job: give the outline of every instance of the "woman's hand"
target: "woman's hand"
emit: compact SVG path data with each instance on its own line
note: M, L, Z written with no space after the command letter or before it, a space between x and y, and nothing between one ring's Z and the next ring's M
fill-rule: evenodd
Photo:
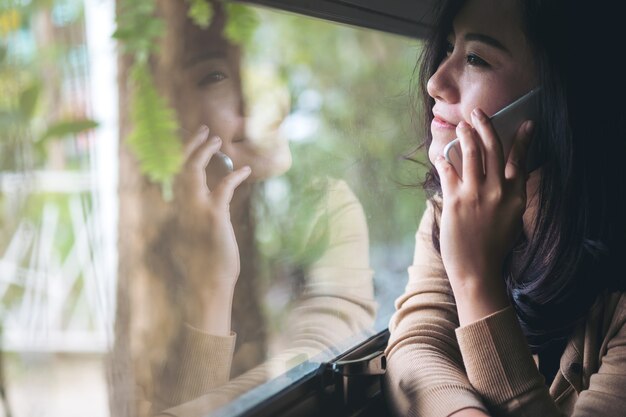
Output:
M183 267L185 275L185 302L187 306L187 321L196 326L213 333L228 334L230 330L230 318L233 292L240 270L239 252L230 216L230 203L235 190L249 175L251 171L247 166L237 170L216 181L216 186L211 191L208 187L205 170L210 160L221 147L221 140L217 137L208 138L209 129L204 125L185 147L186 158L183 169L176 178L175 187L175 205L178 235L173 243L174 254Z
M477 109L472 112L473 127L462 121L457 127L457 134L460 140L463 158L463 180L459 177L453 167L440 155L434 163L442 181L443 205L440 226L440 243L442 259L456 298L461 322L470 322L483 317L508 305L502 274L504 261L522 231L522 217L526 207L526 178L525 165L528 146L532 131L532 121L525 121L518 131L511 151L505 165L501 143L490 121L482 111ZM462 315L464 301L470 301L471 310Z

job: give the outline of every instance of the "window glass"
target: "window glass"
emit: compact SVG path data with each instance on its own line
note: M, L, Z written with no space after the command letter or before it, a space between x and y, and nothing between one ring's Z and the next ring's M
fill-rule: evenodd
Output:
M221 412L225 416L247 408L387 327L395 299L403 290L412 256L414 234L424 205L418 182L423 166L405 158L418 144L410 86L420 48L419 41L265 8L228 2L119 0L116 21L112 3L95 0L10 1L0 7L0 224L0 285L4 405L7 415L149 415L166 410L172 414Z
M110 415L104 357L112 348L117 266L116 257L116 183L117 109L114 46L110 35L113 29L113 5L99 1L60 0L48 1L9 1L0 1L0 348L0 415L13 416Z

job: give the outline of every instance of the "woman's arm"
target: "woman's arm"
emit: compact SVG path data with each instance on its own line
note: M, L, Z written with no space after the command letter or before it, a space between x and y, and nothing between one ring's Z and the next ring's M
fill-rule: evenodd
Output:
M202 416L231 401L246 392L322 352L328 352L345 347L345 343L352 337L370 329L374 323L376 308L373 285L373 274L369 262L369 243L366 219L360 203L345 182L331 180L315 226L328 228L328 243L322 255L310 268L302 296L288 313L287 323L282 332L290 337L284 348L260 365L230 381L225 381L192 400L166 410L168 416ZM196 329L185 329L197 338L197 344L212 337ZM203 363L203 357L194 355L193 349L188 349L187 364Z
M250 175L250 167L244 167L228 174L223 178L212 179L213 189L208 188L205 168L221 147L221 140L217 137L209 138L209 129L204 125L198 133L185 147L186 160L182 170L177 177L174 190L175 194L174 216L177 235L172 238L171 246L172 256L180 266L184 280L179 283L185 307L185 320L196 327L218 336L229 336L230 328L232 302L235 285L240 272L240 255L231 219L231 201L236 188Z
M409 280L404 293L396 302L396 312L390 322L390 340L386 351L387 359L386 389L391 399L392 405L398 415L407 415L447 417L456 411L473 408L486 412L487 410L467 378L454 330L458 327L458 318L453 294L440 257L432 244L431 233L435 210L429 202L416 235L416 244L413 264L409 269Z
M461 179L452 166L440 155L434 162L441 180L443 204L440 226L441 257L453 291L461 326L456 333L466 371L473 388L479 393L493 414L505 416L528 415L557 416L559 412L551 398L535 365L526 341L507 296L502 271L505 259L522 231L523 214L526 209L526 185L525 160L533 124L528 121L521 125L507 162L504 158L501 144L491 123L482 111L477 109L472 112L473 127L465 122L459 123L456 130L463 152L463 171Z
M315 354L325 350L338 348L350 338L364 331L371 331L374 324L377 306L374 296L373 272L369 259L369 233L365 214L359 200L346 183L341 180L328 180L325 197L319 208L319 212L311 234L315 234L315 228L324 228L328 238L322 254L306 271L305 284L301 295L288 315L286 326L292 340L291 347L299 346L305 350L311 350Z
M173 217L164 227L155 246L159 248L157 256L168 258L166 263L176 270L174 276L167 278L175 281L173 300L182 311L172 311L172 320L181 325L176 335L169 341L167 356L162 364L154 364L154 386L151 397L154 411L158 411L199 396L227 382L229 378L235 339L231 331L232 300L240 269L239 251L230 217L230 204L234 191L250 174L249 168L245 167L231 173L218 181L213 189L208 189L205 168L211 158L220 149L221 141L216 137L209 139L209 130L205 125L185 146L186 159L182 171L178 174L174 188L175 196Z
M481 395L491 414L504 417L519 417L533 415L548 417L563 417L561 412L552 398L542 376L533 359L513 308L508 307L504 309L456 330L456 334L469 380L476 391Z

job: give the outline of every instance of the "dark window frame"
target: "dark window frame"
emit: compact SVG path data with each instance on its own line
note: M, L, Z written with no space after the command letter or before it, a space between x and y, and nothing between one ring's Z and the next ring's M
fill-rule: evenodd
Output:
M426 36L431 19L432 4L438 0L419 0L415 1L397 0L252 0L245 0L244 3L255 4L336 22L416 38L422 38Z
M327 417L336 416L352 416L387 415L378 411L385 408L382 392L382 378L378 376L358 377L354 383L357 394L362 393L357 399L349 404L344 403L340 377L332 372L332 365L338 361L359 359L372 353L384 350L388 342L389 332L385 329L343 353L330 362L323 363L314 371L302 376L295 382L283 389L269 396L253 406L239 413L232 414L233 410L229 407L218 411L214 417L236 416L241 417L310 417L323 415ZM300 373L299 366L290 371L296 374Z

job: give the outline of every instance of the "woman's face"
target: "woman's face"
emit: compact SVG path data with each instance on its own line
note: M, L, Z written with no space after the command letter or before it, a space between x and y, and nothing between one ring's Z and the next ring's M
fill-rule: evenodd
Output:
M464 121L471 125L470 115L472 110L479 107L488 115L492 115L500 109L536 86L536 73L532 52L525 39L521 9L518 0L468 0L453 21L453 31L448 36L448 45L447 54L435 73L429 80L427 86L428 93L436 102L432 109L434 116L431 126L433 139L429 149L429 158L433 164L437 156L442 154L443 148L456 137L455 129L459 122Z
M183 79L179 82L183 89L180 93L186 113L180 115L183 128L189 132L194 132L203 124L209 127L211 136L218 136L223 140L221 150L232 159L235 169L248 165L252 170L249 180L260 180L283 173L291 166L291 154L286 140L279 132L279 126L290 110L287 90L273 79L271 71L254 70L251 80L246 80L241 71L241 48L226 41L221 34L221 24L205 30L190 26L186 31L183 67ZM244 90L251 90L252 97L245 96Z

